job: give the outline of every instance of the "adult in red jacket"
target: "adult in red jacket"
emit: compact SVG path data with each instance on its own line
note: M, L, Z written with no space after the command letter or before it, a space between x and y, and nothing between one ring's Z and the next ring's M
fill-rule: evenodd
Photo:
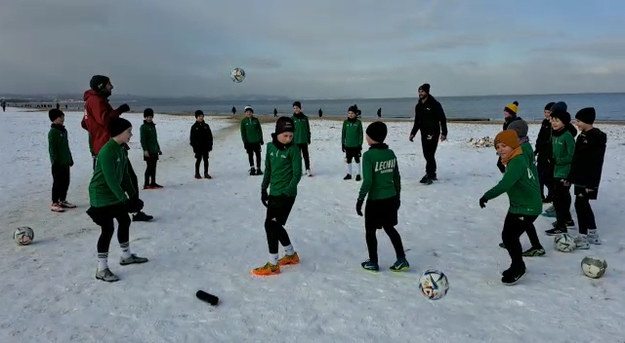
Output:
M102 75L94 75L90 81L90 89L84 92L83 99L85 102L85 116L81 124L89 133L91 150L95 158L100 150L111 138L109 131L109 125L112 119L117 118L122 114L131 110L127 104L123 104L114 110L109 103L109 97L112 93L113 86L110 81L109 77ZM130 163L128 165L129 171L135 192L135 198L139 197L137 177ZM134 221L148 221L154 218L141 211L132 216Z

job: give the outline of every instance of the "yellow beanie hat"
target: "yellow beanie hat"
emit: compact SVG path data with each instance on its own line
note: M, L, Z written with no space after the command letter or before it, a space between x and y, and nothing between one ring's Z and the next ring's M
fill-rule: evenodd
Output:
M505 106L504 111L505 111L513 115L516 115L518 112L518 102L514 101L514 102Z

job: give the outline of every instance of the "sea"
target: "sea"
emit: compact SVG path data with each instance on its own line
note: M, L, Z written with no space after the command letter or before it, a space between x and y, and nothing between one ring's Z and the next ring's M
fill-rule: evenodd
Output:
M279 115L292 115L292 101L299 100L302 104L302 110L309 116L317 117L321 111L323 117L338 118L345 117L349 106L356 104L361 111L362 118L377 118L378 108L382 118L404 119L408 120L414 117L414 108L417 101L417 97L366 99L265 99L259 98L244 100L216 100L204 98L135 97L115 94L109 99L113 106L128 103L133 111L142 112L144 108L150 107L157 113L180 114L192 114L198 109L209 115L229 115L234 107L237 114L242 114L245 106L252 106L256 115L272 116L275 108ZM514 101L519 103L519 116L529 121L539 121L543 119L543 109L548 102L565 101L568 106L568 111L573 118L578 110L585 107L595 107L597 114L597 121L616 122L625 122L625 93L586 93L582 94L511 95L469 96L437 96L432 94L441 104L448 118L452 120L478 120L503 121L503 108ZM81 101L68 101L68 109L82 109Z

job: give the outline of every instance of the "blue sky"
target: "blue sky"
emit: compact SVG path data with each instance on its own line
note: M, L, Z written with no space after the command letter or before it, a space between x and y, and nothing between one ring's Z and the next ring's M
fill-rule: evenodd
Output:
M583 92L625 92L625 26L622 22L625 4L617 1L578 2L574 1L442 1L377 1L369 0L263 1L145 0L98 2L78 0L10 0L0 6L0 93L82 93L92 74L104 74L111 77L117 93L153 96L220 96L254 94L276 95L295 98L392 97L414 96L419 84L429 82L435 95L529 94ZM247 77L243 83L235 84L227 77L232 67L244 67Z

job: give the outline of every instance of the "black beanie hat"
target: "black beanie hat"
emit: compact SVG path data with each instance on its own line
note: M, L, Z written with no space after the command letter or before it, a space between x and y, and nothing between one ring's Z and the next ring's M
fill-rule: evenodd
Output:
M123 118L119 117L111 119L111 120L109 124L109 132L111 137L114 137L120 134L130 127L132 127L132 124L127 120Z
M284 117L284 116L279 118L276 122L275 133L277 135L284 132L294 132L294 125L293 120L289 117Z
M565 102L559 101L561 102L557 102L552 105L551 110L552 112L557 111L562 111L566 112L567 110L567 105Z
M565 125L569 124L571 120L571 116L570 115L566 110L562 110L558 109L554 111L552 106L552 108L551 117L559 119Z
M587 124L591 125L594 123L596 116L596 112L594 108L595 107L588 107L580 110L576 113L575 118L580 121Z
M297 101L293 102L292 106L295 107L297 107L301 109L301 105L300 101Z
M195 118L198 118L200 116L204 116L204 115L203 111L199 110L196 110L195 113Z
M367 127L366 131L366 135L370 137L373 140L379 143L382 143L386 137L387 133L387 127L384 123L380 121L377 121L372 123Z
M430 93L430 85L429 83L425 83L421 85L418 89L423 91L428 94Z
M549 103L545 105L544 110L549 110L549 112L552 108L552 106L556 103L554 102L549 102Z
M100 91L104 89L104 88L110 81L109 77L102 75L95 75L91 78L90 83L90 88L96 91Z
M55 121L58 118L64 116L64 114L61 110L54 108L56 109L51 109L49 112L49 118L51 122Z
M146 108L144 111L144 118L151 116L152 118L154 115L154 113L152 109L150 108Z
M355 104L351 106L349 106L348 111L349 113L350 111L357 115L359 110L356 104Z

